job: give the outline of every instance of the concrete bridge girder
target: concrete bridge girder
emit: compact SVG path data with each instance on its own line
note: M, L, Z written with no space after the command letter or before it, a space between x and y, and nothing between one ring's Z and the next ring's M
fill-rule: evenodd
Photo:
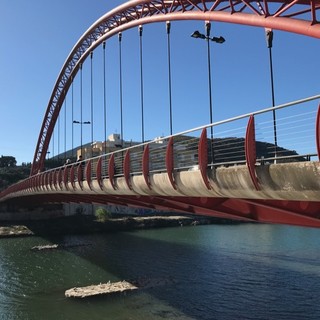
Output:
M133 189L134 190L140 195L146 196L151 195L156 195L157 193L153 190L151 186L148 186L143 176L144 175L135 175L131 177L131 185Z
M215 197L219 198L223 196L216 184L216 181L210 179L211 185L210 191L205 184L201 175L200 171L192 171L182 171L178 173L175 177L177 186L182 193L187 196L202 197ZM193 190L193 195L190 194L190 188ZM212 171L215 172L215 170Z
M102 180L102 189L97 180L93 180L90 184L86 181L81 182L82 188L77 180L74 184L75 188L69 182L67 186L60 185L59 190L51 186L32 187L7 195L11 198L19 196L37 195L46 194L54 196L54 194L68 194L130 196L197 197L245 199L266 199L297 201L319 201L320 197L320 162L300 162L280 164L260 165L256 167L257 178L259 182L260 190L256 190L253 184L246 165L238 165L226 167L220 167L208 170L208 175L211 187L209 190L205 184L199 170L174 172L175 189L173 186L166 172L150 174L150 190L142 176L133 176L130 178L131 186L131 190L124 177L119 177L115 178L115 189L107 177Z
M319 162L297 162L291 163L261 165L256 167L257 180L259 181L260 191L255 190L252 182L245 166L236 166L232 168L217 168L217 183L224 196L232 198L255 199L279 199L295 201L319 201L320 197L320 166Z

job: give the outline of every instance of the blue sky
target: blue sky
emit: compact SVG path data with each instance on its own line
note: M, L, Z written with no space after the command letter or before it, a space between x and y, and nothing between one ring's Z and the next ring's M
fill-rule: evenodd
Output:
M32 161L42 121L54 84L64 62L72 48L82 34L100 17L125 1L59 0L54 1L29 0L0 0L0 30L1 44L0 75L0 155L13 155L19 163ZM230 24L213 22L212 34L225 36L226 41L223 45L213 44L211 50L214 120L220 120L271 106L268 52L263 29ZM205 41L191 38L190 34L197 28L204 33L204 22L173 22L171 36L173 104L173 131L177 132L208 123L207 57ZM273 54L276 105L319 94L320 40L275 30ZM145 26L143 34L145 130L146 139L169 134L165 24ZM137 29L123 33L123 76L124 139L140 140L139 42ZM108 133L120 132L118 82L118 43L116 38L107 42ZM95 114L94 140L103 140L101 114L102 97L101 88L101 48L94 53L94 75L95 89L94 98ZM84 94L84 121L90 120L89 89ZM89 63L83 70L84 87L89 88ZM60 152L70 146L70 132L67 128L67 146L64 146L64 137L60 141ZM84 128L84 142L90 141L90 128ZM79 144L79 128L75 128L75 144ZM69 95L67 101L69 118L71 100ZM77 83L77 78L73 89L78 90ZM75 104L79 104L79 98L75 97ZM75 112L75 117L79 117L79 113Z

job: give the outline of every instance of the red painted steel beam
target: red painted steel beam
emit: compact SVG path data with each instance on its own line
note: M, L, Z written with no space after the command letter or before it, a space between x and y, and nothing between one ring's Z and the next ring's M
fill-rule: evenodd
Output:
M31 195L10 200L9 201L22 205L34 205L35 201L39 205L47 203L55 203L59 202L92 203L108 204L135 207L140 207L168 211L185 212L200 215L243 221L254 221L268 223L277 223L313 227L320 227L320 215L318 209L320 206L320 202L315 202L310 204L310 202L273 200L262 200L230 199L224 199L188 197L160 197L138 196L122 196L90 194L57 194L35 195Z
M284 208L274 206L274 203L272 201L260 202L245 200L246 203L250 203L252 206L251 210L255 216L255 220L259 222L270 223L288 224L293 225L313 227L320 227L320 223L319 214L316 215L319 217L311 217L308 212L300 213L302 212L296 212L293 210L286 210L284 204ZM294 203L292 200L290 204ZM319 209L319 202L318 204L317 204Z
M153 204L157 199L161 203L163 207L172 208L179 208L179 211L191 213L200 215L209 216L226 219L246 221L254 221L250 214L245 213L238 210L232 210L224 205L229 199L223 198L207 198L210 201L203 201L204 198L199 198L187 197L189 198L181 197L173 197L169 198L165 197L154 197L152 200Z

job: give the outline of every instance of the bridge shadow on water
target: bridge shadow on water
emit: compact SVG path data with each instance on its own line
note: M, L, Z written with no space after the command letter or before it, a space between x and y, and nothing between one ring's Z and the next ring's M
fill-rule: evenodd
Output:
M73 300L69 302L78 308L82 305L98 308L101 304L110 306L119 303L124 308L129 308L132 312L140 308L150 309L150 319L274 319L297 319L303 316L304 319L318 319L320 315L320 308L313 298L320 293L319 274L311 267L304 264L302 257L289 255L279 251L276 247L268 252L251 252L245 249L245 243L240 242L238 246L228 247L221 245L221 229L225 230L225 237L231 237L242 229L245 234L249 229L257 234L262 226L239 225L229 225L155 229L125 232L45 237L49 242L65 245L64 252L95 265L102 273L87 278L79 279L81 286L124 280L131 281L146 279L156 285L126 294L94 297L85 300ZM165 304L169 308L157 309L155 304ZM148 295L152 301L140 300L142 295ZM314 261L308 261L315 264L314 268L320 266ZM261 245L257 237L257 246ZM104 278L106 274L110 275L108 279ZM131 319L137 319L133 315ZM216 232L220 233L218 238Z

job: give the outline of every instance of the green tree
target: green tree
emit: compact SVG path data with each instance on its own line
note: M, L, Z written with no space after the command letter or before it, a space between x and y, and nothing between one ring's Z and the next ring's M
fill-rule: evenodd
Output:
M27 178L30 174L30 167L17 166L15 167L0 167L0 190L5 188L12 184L13 184L19 181Z
M17 161L16 161L15 157L11 156L3 156L3 154L0 158L0 167L4 168L7 167L16 167L16 165Z

